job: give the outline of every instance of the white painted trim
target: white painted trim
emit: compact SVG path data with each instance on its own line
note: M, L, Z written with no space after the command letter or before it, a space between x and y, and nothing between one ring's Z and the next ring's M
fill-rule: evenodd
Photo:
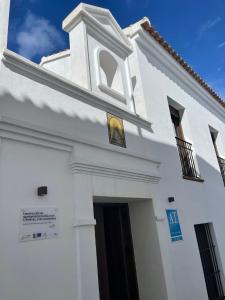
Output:
M129 41L126 37L125 35L123 38L123 42L118 38L115 36L108 30L94 17L86 10L85 9L86 4L81 4L73 11L69 14L63 22L63 28L66 32L70 32L81 20L83 20L88 28L99 40L103 41L104 44L110 44L116 52L120 51L120 55L126 56L130 54L132 51L132 47ZM113 22L112 20L111 13L107 13L109 18ZM99 12L104 15L106 10L101 11L99 8ZM121 38L124 35L122 31L122 29L120 34ZM118 31L118 26L113 25L115 26L117 31Z
M101 51L103 51L107 52L114 58L117 63L117 67L120 68L119 64L113 54L111 53L107 50L103 48L97 48L95 52L95 63L96 73L97 85L100 90L112 97L115 98L123 103L127 103L125 95L109 87L103 83L101 74L100 69L100 62L99 55ZM120 69L121 75L122 77L122 73ZM124 87L123 88L124 90Z
M86 60L85 66L82 67L85 68L86 68L87 76L87 86L88 90L91 90L92 88L91 76L90 65L90 57L88 41L87 28L85 23L83 21L82 23L83 36L84 42L84 46L85 62ZM73 55L76 55L76 53L73 53ZM72 60L73 62L73 59Z
M93 218L89 218L91 219L77 219L74 223L73 227L75 228L90 226L95 226L96 224L96 220Z
M161 215L155 215L155 220L158 222L164 222L165 220L165 216Z
M151 55L167 69L171 74L175 75L176 78L183 83L197 95L201 100L203 105L207 105L223 118L225 121L225 109L221 107L221 105L212 97L210 95L197 81L188 74L186 70L181 67L158 43L145 31L141 28L135 32L136 34L133 38ZM166 95L169 97L172 95Z
M67 92L71 96L75 98L74 101L80 101L86 103L91 106L95 107L103 111L112 113L138 126L140 126L148 130L151 130L151 123L147 120L140 117L132 112L128 109L123 106L119 103L116 105L109 99L101 97L98 94L83 88L77 85L71 81L64 78L51 71L44 68L7 49L3 53L3 57L2 59L5 65L13 67L18 70L22 70L27 76L30 74L35 77L45 81L51 84L52 88L56 89L58 87L66 94Z
M129 46L130 46L130 42L119 25L114 17L111 13L109 9L102 8L95 6L83 3L83 7L90 13L95 17L99 17L107 19L111 24L125 43L126 44Z
M132 159L138 159L154 163L159 167L160 166L160 162L148 156L141 156L138 154L127 149L122 148L118 147L113 147L112 145L108 145L96 143L92 141L79 138L69 135L65 133L52 130L37 126L30 123L3 116L0 116L0 137L24 142L57 149L62 150L68 151L72 151L76 144L81 144L92 147L102 150L119 154L119 155L123 155Z
M158 183L160 179L161 178L157 175L152 173L142 173L138 171L130 169L131 170L121 169L116 169L106 165L95 165L91 163L85 162L75 162L71 164L71 168L73 173L85 174L99 176L104 177L108 177L117 179L121 179L130 181L134 181L150 183Z
M140 31L143 31L144 30L142 26L141 25L146 22L148 22L149 26L151 26L151 23L149 19L146 16L144 17L140 20L133 24L132 24L129 26L123 29L124 34L129 38L133 38L136 35L140 33Z
M9 28L8 30L9 25L9 21L10 5L10 0L1 0L0 3L0 54L3 50L3 49L7 47L8 38L8 34Z
M112 36L115 40L111 41L113 40L109 39L108 32L108 30L106 35L102 34L104 31L103 32L99 30L98 30L92 26L89 26L88 22L84 19L83 21L85 22L87 29L87 33L90 35L99 42L109 49L114 53L123 59L124 59L129 56L132 52L132 50L126 51L124 51L123 46L122 48L119 42L118 44L118 40L112 35Z
M43 56L41 59L40 66L43 66L45 64L59 59L70 56L70 49L68 49L63 51L62 51L58 53L53 54L48 56Z
M1 117L0 122L0 138L32 144L40 146L63 151L72 152L74 144L72 141L56 135L54 134L50 134L46 132L40 131L31 127L31 126L27 127L27 125L11 119L3 117Z
M108 87L108 86L102 83L99 83L98 86L101 91L105 93L114 98L115 98L123 103L126 103L126 99L124 95L117 91Z

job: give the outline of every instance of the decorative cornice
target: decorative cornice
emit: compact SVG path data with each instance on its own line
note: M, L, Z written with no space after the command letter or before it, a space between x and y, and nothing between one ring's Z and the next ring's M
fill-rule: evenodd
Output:
M63 22L63 28L66 32L70 32L80 21L84 21L85 24L90 32L97 38L105 44L109 45L116 52L125 57L129 55L132 51L132 46L124 34L123 42L115 36L108 30L94 17L89 13L87 9L90 6L82 3L76 8L76 9L69 14ZM117 31L119 27L115 25L112 17L108 10L105 10L100 8L99 11L104 11L104 15L106 13L111 20ZM123 34L122 29L120 35L121 37Z
M120 26L117 22L113 15L111 14L110 10L105 8L99 7L93 5L87 4L82 3L83 8L87 11L93 16L97 19L102 19L108 22L108 24L112 25L124 42L130 47L130 42L124 33Z
M16 120L11 119L7 117L0 117L0 138L17 141L49 148L54 149L60 150L68 152L72 152L74 146L74 142L70 139L65 138L56 134L46 132L38 128L32 128L32 124L25 124L24 122L20 122Z
M27 76L32 75L35 81L35 77L38 79L44 80L50 84L52 88L56 89L60 87L60 91L73 97L75 101L80 101L97 108L103 111L112 113L136 125L144 128L151 131L151 123L147 120L142 118L128 110L126 107L119 104L115 105L110 99L106 99L102 97L93 92L83 88L57 74L38 65L7 49L8 50L4 50L3 55L2 61L7 65L16 68L16 69L24 72Z
M45 147L52 148L65 151L72 152L74 147L79 144L83 146L96 148L98 150L102 150L108 153L113 153L117 155L121 155L128 158L132 160L138 160L151 163L156 164L157 168L160 166L160 162L148 156L148 157L138 154L127 149L122 148L118 147L113 147L108 144L100 144L93 141L84 139L69 135L63 132L59 132L54 130L47 129L40 126L34 125L28 122L23 121L4 116L0 116L0 139L2 138L14 140L37 145Z
M86 18L86 14L83 19L84 22L87 27L87 33L91 34L92 36L98 40L104 45L108 47L115 53L124 58L128 57L132 52L132 50L123 43L117 38L108 31L105 29L103 30L104 27L97 21L93 18L96 22L97 23L93 23L93 21L89 19L91 18Z
M29 124L6 117L1 117L0 122L0 138L36 145L68 152L72 152L75 146L76 150L76 145L80 144L86 147L92 147L101 149L109 153L112 152L117 155L123 155L131 159L132 162L139 160L144 161L145 165L154 163L157 171L160 163L149 158L143 157L132 153L119 151L114 149L108 148L106 146L96 145L83 141L76 140L71 137L65 137L65 135L61 133L53 132L36 127ZM115 168L109 165L104 165L101 163L93 163L86 160L84 161L79 159L75 162L71 163L71 168L73 173L85 174L126 180L149 183L158 183L160 179L158 172L154 173L136 170L121 168Z
M105 177L109 177L118 179L138 181L139 182L154 183L158 183L160 179L161 178L157 175L149 173L143 173L139 171L121 169L117 169L104 165L96 165L84 162L76 162L71 164L71 168L74 174L75 173L85 174Z
M66 50L61 51L48 56L43 56L41 59L40 66L43 66L45 64L59 59L70 56L70 49L66 49Z

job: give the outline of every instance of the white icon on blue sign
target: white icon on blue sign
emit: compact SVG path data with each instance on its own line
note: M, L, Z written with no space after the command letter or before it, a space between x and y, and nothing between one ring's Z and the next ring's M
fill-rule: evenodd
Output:
M177 210L173 209L168 209L167 211L166 209L167 217L168 221L170 230L170 234L172 242L179 241L179 240L183 240L183 238L179 221Z

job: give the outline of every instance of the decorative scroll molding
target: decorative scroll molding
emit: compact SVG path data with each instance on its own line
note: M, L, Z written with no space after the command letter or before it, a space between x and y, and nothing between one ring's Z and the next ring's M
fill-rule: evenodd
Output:
M143 173L139 171L128 170L122 169L117 169L104 165L96 165L88 163L82 162L76 162L71 164L71 166L73 173L77 173L84 174L99 176L103 177L107 177L126 180L131 180L140 182L153 183L158 183L160 179L161 178L157 175L149 173Z

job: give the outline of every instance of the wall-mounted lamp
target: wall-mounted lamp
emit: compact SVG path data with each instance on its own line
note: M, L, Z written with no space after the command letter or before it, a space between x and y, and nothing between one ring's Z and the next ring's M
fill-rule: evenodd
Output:
M37 194L38 196L42 196L47 195L48 191L47 186L41 186L37 188Z
M168 197L168 202L171 203L175 201L175 198L173 197Z

